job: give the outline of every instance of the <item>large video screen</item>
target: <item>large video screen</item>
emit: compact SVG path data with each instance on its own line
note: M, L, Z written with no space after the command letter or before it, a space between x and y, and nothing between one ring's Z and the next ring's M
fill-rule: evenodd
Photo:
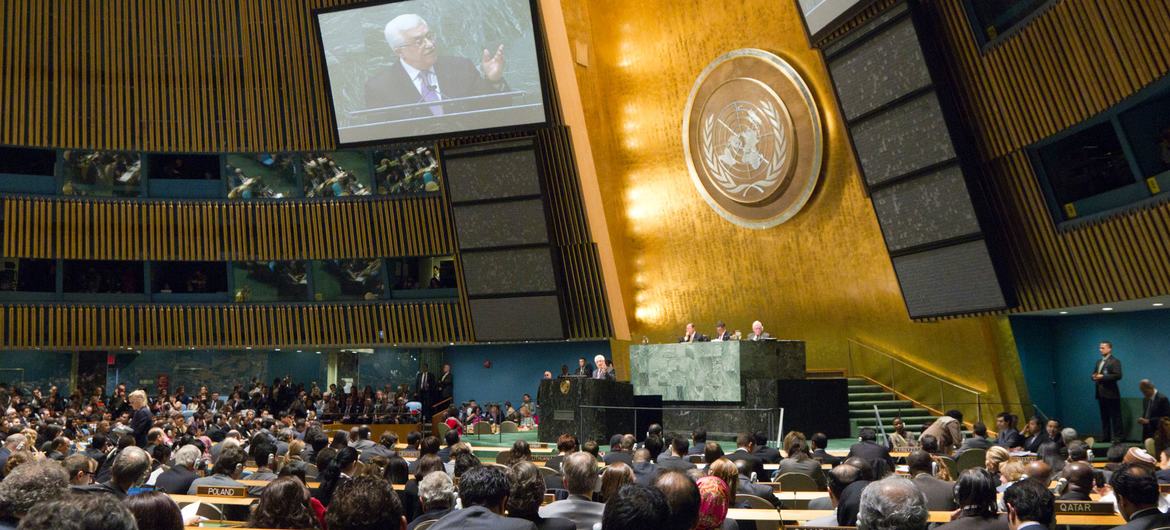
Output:
M388 140L539 123L546 121L533 18L530 0L408 0L396 2L317 12L316 16L340 144L349 145Z

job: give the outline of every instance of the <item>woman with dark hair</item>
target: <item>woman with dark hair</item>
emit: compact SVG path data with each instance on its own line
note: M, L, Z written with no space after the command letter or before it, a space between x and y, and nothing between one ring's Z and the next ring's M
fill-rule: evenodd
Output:
M447 408L445 422L449 429L454 430L461 436L464 434L464 425L458 418L459 412L457 408L453 405Z
M527 520L535 524L538 530L575 530L576 526L571 520L563 518L544 518L539 515L538 511L542 503L545 490L544 480L539 470L533 463L526 461L520 461L513 464L509 469L508 474L510 485L510 490L507 502L507 512L509 518L517 518Z
M616 462L606 467L601 476L600 487L599 493L601 502L607 502L616 497L618 492L623 485L634 483L636 478L630 466L622 462Z
M526 441L521 439L522 440L516 440L513 445L511 451L511 460L513 463L523 461L532 461L532 454L529 445Z
M348 434L344 431L336 431L329 446L334 449L340 451L344 448L348 447Z
M270 482L263 490L258 504L249 519L248 526L256 528L273 529L294 529L301 530L318 528L316 517L309 507L309 492L301 481L293 477L283 477Z
M1037 454L1037 458L1043 461L1051 466L1051 472L1054 477L1063 470L1065 464L1065 460L1060 453L1060 446L1055 442L1049 441L1040 444Z
M800 438L793 438L786 448L788 456L779 462L778 468L773 476L773 480L787 473L799 473L814 479L820 488L826 488L825 478L820 462L812 458L805 440Z
M419 503L419 484L427 474L434 472L446 472L442 461L436 454L424 454L415 463L414 479L407 481L399 496L403 503L404 515L412 521L421 514L421 507Z
M182 530L185 526L179 507L166 493L154 491L126 497L123 503L133 515L139 529L164 530Z
M997 483L993 474L988 470L976 467L968 469L961 473L955 487L955 500L959 508L951 521L936 530L985 530L1005 530L1009 528L1006 518L999 518L997 511Z
M326 468L320 472L320 486L316 497L323 504L328 507L335 489L340 483L349 479L353 472L358 458L358 451L350 447L346 447L338 452L336 457L331 460Z
M407 461L400 456L396 455L389 458L387 464L384 469L384 478L392 484L406 484L409 480L409 465Z

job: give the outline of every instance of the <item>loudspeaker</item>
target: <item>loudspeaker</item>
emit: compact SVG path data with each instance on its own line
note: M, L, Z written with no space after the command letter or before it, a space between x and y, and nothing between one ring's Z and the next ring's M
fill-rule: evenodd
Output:
M820 431L830 438L850 438L848 395L848 384L846 379L816 379L812 380L778 380L777 406L784 409L784 433L795 430L802 432L809 437Z

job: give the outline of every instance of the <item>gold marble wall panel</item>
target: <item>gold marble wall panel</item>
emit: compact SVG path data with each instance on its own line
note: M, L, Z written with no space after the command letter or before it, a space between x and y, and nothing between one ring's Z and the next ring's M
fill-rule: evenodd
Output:
M985 317L916 324L909 319L869 200L865 197L820 54L809 48L794 2L755 0L736 2L657 0L634 2L593 0L584 3L564 0L566 23L573 40L583 42L590 51L588 67L576 66L605 204L633 340L669 341L681 334L685 322L692 321L708 333L716 320L725 320L731 329L749 333L752 320L761 319L772 336L807 340L810 367L846 367L849 338L884 349L1003 400L1019 400L998 375L1002 330L995 319ZM821 183L802 212L782 225L765 231L732 226L707 206L692 185L683 157L680 122L687 95L697 75L710 61L729 50L748 47L762 48L782 56L805 77L823 111L827 153ZM622 365L625 343L616 342L615 358Z

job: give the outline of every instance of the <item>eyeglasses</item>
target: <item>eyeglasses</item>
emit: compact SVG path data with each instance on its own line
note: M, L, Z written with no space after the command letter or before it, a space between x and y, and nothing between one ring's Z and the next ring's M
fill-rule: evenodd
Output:
M399 48L412 47L421 48L428 42L433 45L437 42L437 37L434 32L429 32L421 36L415 38L404 44L399 46Z

